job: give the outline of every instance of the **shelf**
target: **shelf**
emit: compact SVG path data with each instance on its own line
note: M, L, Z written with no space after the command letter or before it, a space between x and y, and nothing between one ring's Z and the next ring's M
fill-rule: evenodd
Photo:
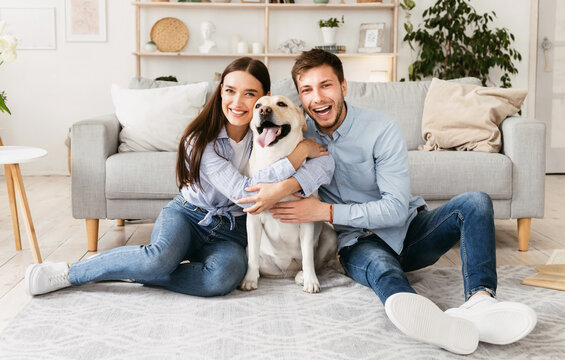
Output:
M262 3L242 3L238 2L224 3L211 3L185 2L181 3L159 2L138 2L134 1L131 3L135 6L145 8L202 8L200 9L211 8L268 8L280 10L323 9L361 9L365 8L370 9L393 9L396 5L393 3L362 3L340 4L302 4L275 4L260 2Z
M271 3L267 0L253 3L242 3L237 0L228 3L196 2L154 2L137 0L130 3L135 7L136 19L136 35L135 46L133 54L136 58L136 75L141 77L141 59L160 58L198 59L201 63L212 58L229 58L234 59L241 56L247 56L262 60L269 69L269 60L277 60L276 68L280 68L280 62L286 61L290 63L299 54L278 53L275 46L271 44L271 34L281 30L287 25L276 22L278 29L274 29L271 18L273 14L280 11L302 13L314 14L327 9L330 14L342 15L344 11L364 14L370 12L389 14L390 18L387 22L389 41L385 48L388 53L353 53L335 54L341 58L354 63L358 59L368 59L371 63L373 58L377 64L390 63L388 70L392 80L396 82L398 55L398 30L399 0L389 0L385 3L377 2L370 3L326 4L317 4L312 1L308 3L280 4ZM140 13L166 9L172 14L177 13L181 16L193 15L186 11L179 13L179 9L192 10L207 9L225 13L231 10L248 10L264 12L264 24L257 24L257 31L264 30L263 45L266 52L258 54L242 54L224 51L231 49L226 49L221 53L199 53L192 46L190 51L172 52L144 52L141 42L141 36ZM375 60L389 58L391 62ZM357 46L349 46L348 48L355 51ZM382 21L384 16L380 16L378 21ZM357 32L351 36L358 37Z
M259 57L282 58L294 58L300 54L272 53L267 53L255 54L249 53L245 54L233 53L199 53L177 52L132 52L133 55L145 57L233 57L246 56L259 58ZM390 53L343 53L339 54L335 54L339 57L348 58L386 57L392 57L398 54Z

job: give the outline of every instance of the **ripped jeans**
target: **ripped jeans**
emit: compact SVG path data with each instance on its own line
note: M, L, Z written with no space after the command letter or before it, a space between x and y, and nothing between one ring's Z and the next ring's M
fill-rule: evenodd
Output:
M69 281L75 286L94 281L109 280L132 279L139 283L160 286L171 291L198 296L214 296L227 294L236 288L245 276L247 268L247 258L245 249L247 245L246 216L235 217L235 229L231 231L228 217L216 215L208 226L202 226L197 223L204 218L207 212L187 202L179 195L163 208L156 221L152 232L150 244L138 246L124 246L109 250L98 255L72 264L69 270Z

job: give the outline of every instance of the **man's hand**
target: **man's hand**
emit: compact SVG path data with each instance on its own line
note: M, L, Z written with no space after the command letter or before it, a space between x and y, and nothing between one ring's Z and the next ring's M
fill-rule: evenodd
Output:
M286 195L283 189L284 185L281 183L261 183L246 188L245 190L249 192L259 191L256 195L255 195L237 200L236 204L249 203L255 203L255 204L243 210L244 212L256 215L268 209L282 199Z
M284 202L280 202L271 207L270 211L273 215L274 218L278 219L282 222L295 223L301 223L319 221L330 221L330 204L322 202L312 195L302 200Z

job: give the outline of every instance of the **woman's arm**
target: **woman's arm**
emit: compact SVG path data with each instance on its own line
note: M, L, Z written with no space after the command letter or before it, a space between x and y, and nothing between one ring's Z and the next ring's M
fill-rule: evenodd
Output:
M252 189L255 185L260 184L259 188L250 191L258 191L252 200L236 202L239 206L246 208L252 206L263 210L268 208L285 197L299 190L300 186L299 180L290 177L295 174L295 169L300 167L307 157L316 157L329 158L329 156L321 156L329 153L326 149L312 140L303 140L289 156L276 162L270 166L257 172L252 179L239 173L231 162L220 156L214 150L213 143L208 144L202 156L201 165L201 179L211 184L220 192L234 202L250 194L246 190ZM328 160L323 160L318 164L327 164ZM330 157L330 162L333 166L333 161Z

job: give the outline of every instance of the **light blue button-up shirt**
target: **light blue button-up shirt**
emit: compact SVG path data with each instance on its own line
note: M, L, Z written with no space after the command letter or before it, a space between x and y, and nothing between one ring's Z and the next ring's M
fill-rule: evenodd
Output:
M324 202L334 204L333 224L338 234L338 249L355 244L359 237L372 233L380 237L397 253L401 253L405 236L410 223L417 213L417 208L426 204L422 198L411 196L408 156L403 136L395 120L386 114L368 109L357 108L347 104L347 113L343 123L333 134L333 139L318 130L313 120L307 116L308 130L304 137L314 139L328 149L335 162L335 172L330 184L319 188L319 195Z
M245 214L242 209L254 205L250 203L242 204L235 204L236 200L255 194L244 191L246 187L260 183L272 183L282 181L292 176L297 180L306 196L317 190L320 185L330 183L334 170L334 162L331 156L324 156L313 159L309 159L296 171L288 159L284 158L278 161L267 168L259 171L253 178L249 178L239 173L232 163L233 151L225 127L221 131L216 141L209 143L204 150L201 161L200 174L200 181L204 192L197 187L184 186L180 192L186 201L209 212L199 224L205 226L211 222L214 215L223 215L228 217L233 225L233 217ZM249 158L252 148L252 138L250 130L242 141L246 141L245 149ZM190 152L190 145L186 151Z

